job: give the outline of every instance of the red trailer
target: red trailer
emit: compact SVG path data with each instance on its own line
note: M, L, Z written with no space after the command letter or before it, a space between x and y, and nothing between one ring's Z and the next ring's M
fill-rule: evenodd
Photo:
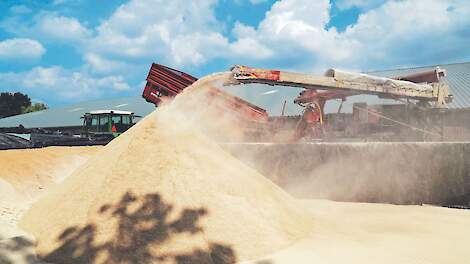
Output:
M147 79L147 83L145 87L143 92L143 96L147 101L155 104L156 106L161 103L161 97L173 97L183 91L183 89L189 86L197 80L197 78L183 72L164 66L159 64L153 63L148 74Z
M143 92L143 97L149 102L153 103L157 106L161 103L163 98L167 97L171 98L182 92L186 88L198 80L194 77L186 73L159 64L153 63L147 77L147 83ZM213 98L222 99L224 102L221 107L229 107L231 111L233 111L241 116L245 120L249 121L264 122L268 122L268 115L265 109L263 109L244 100L219 89L215 88L211 88L207 100L211 100Z

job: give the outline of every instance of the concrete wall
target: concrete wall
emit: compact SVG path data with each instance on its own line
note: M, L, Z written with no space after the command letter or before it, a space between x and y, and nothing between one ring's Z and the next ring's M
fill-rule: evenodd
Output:
M422 143L317 143L295 144L228 144L224 145L233 155L250 165L298 198L316 198L360 202L375 202L401 204L418 204L457 205L470 206L470 143Z

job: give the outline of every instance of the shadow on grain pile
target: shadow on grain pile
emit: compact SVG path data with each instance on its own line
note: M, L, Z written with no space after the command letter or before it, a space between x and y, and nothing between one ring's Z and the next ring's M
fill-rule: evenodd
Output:
M75 263L139 263L143 260L150 262L195 263L235 263L237 258L233 249L229 246L208 241L206 249L194 249L190 252L180 252L173 254L160 254L150 249L169 241L174 237L184 233L193 235L204 232L199 223L201 219L210 213L204 208L190 209L184 209L179 212L176 219L170 221L169 216L174 213L172 205L164 201L158 193L147 194L142 196L138 196L128 191L117 204L106 204L100 207L99 213L115 220L118 222L114 236L105 241L96 241L97 226L93 223L89 223L83 226L72 226L64 230L61 235L57 238L61 245L46 255L39 257L47 262L58 263L65 263L73 258Z
M34 243L30 240L24 237L16 237L12 238L2 241L2 237L0 237L0 264L15 264L19 261L26 264L40 264L36 257L34 253Z

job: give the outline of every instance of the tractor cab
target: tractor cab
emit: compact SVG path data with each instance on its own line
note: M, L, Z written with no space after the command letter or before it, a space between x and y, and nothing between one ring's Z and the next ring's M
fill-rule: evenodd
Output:
M93 111L84 114L83 118L84 120L83 129L86 134L108 135L112 135L114 137L118 136L134 125L134 118L138 117L133 112L116 110L99 110Z

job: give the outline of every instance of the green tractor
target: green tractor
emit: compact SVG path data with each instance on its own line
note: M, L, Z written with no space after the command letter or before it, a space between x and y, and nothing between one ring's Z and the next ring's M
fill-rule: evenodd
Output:
M83 131L86 135L103 136L111 136L114 138L118 136L123 133L135 124L134 119L141 116L135 116L133 112L116 110L98 110L97 111L93 111L84 114L83 118L84 120Z
M86 112L82 118L84 119L82 130L80 134L63 133L59 131L50 131L44 130L36 131L31 133L29 147L66 146L78 146L101 145L105 145L134 125L134 119L141 116L135 116L133 112L116 110L99 110L87 113Z

